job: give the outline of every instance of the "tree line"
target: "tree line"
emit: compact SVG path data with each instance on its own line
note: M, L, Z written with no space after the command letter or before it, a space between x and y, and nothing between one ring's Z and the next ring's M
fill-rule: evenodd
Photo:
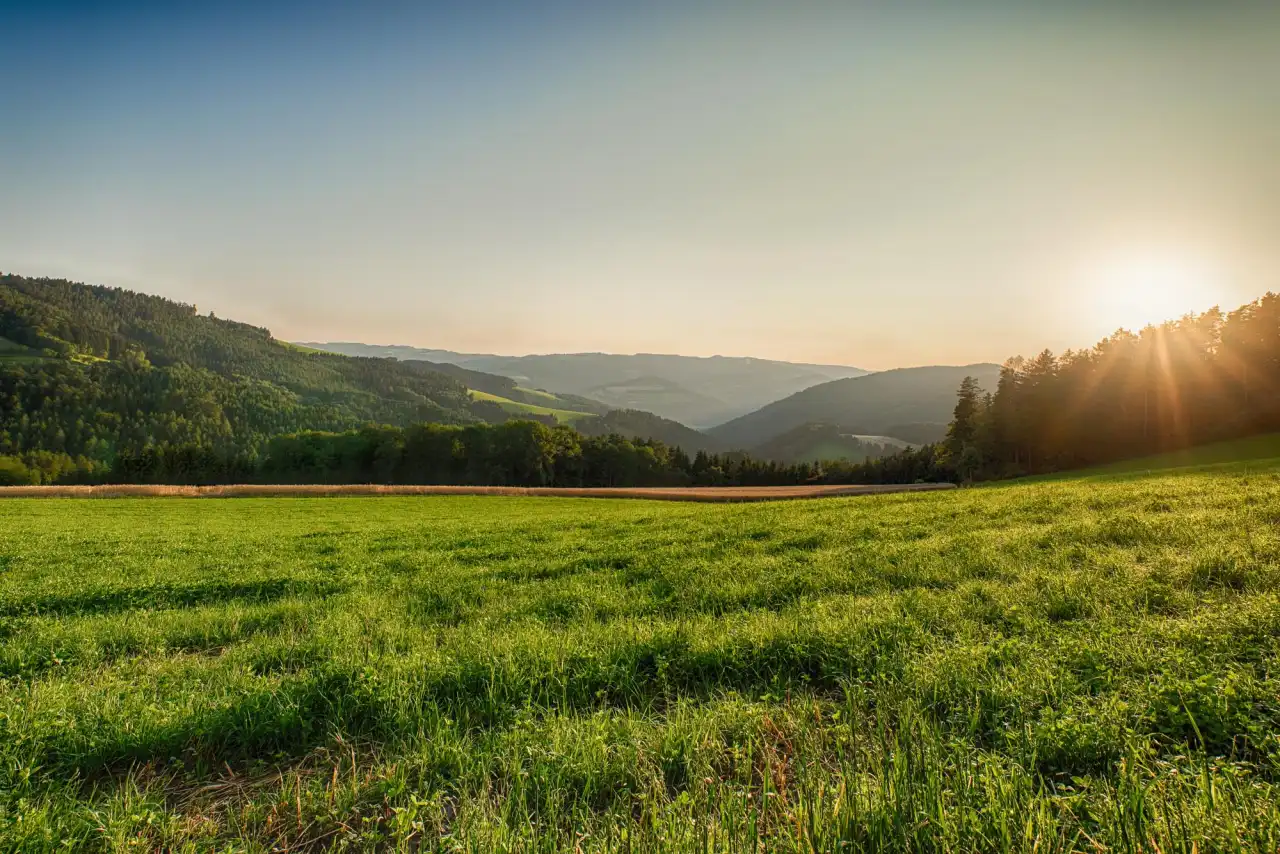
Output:
M567 426L550 426L534 421L514 420L501 424L374 426L339 432L303 431L270 438L260 453L247 453L234 447L192 443L160 445L118 454L109 464L46 451L0 457L0 484L83 483L225 484L230 483L349 483L583 487L705 486L767 486L830 483L921 481L942 479L935 453L902 454L883 464L836 462L787 464L753 458L744 452L691 454L653 439L636 439L617 434L586 436Z
M302 429L343 430L371 422L405 425L425 421L463 423L484 420L486 413L476 413L466 384L430 363L351 357L305 350L275 339L268 330L199 313L195 306L116 288L0 274L0 455L45 450L103 460L158 444L206 444L221 448L229 443L246 452L275 434Z
M1119 331L1091 348L1054 354L1047 349L1032 359L1012 358L1004 364L995 390L983 390L970 377L962 384L946 440L936 449L941 461L961 479L991 479L1071 469L1175 450L1203 443L1280 430L1280 295L1270 293L1229 313L1215 308L1135 332Z
M1006 361L994 390L965 379L944 441L861 462L779 463L692 446L702 434L641 412L594 419L590 436L563 426L477 411L463 384L428 365L302 353L275 342L265 330L198 315L194 307L112 289L0 275L0 342L9 341L0 372L0 483L147 482L161 483L348 482L546 486L785 485L809 483L891 483L994 479L1087 466L1280 428L1280 296L1270 293L1229 313L1216 309L1134 332L1119 331L1091 348ZM643 434L659 430L665 442Z

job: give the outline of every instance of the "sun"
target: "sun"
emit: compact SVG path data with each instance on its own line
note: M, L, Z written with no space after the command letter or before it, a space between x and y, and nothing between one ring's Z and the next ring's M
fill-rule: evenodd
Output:
M1135 331L1192 313L1202 312L1218 301L1214 278L1201 262L1169 253L1152 253L1125 256L1101 265L1094 276L1089 311L1102 325L1111 330L1123 328Z

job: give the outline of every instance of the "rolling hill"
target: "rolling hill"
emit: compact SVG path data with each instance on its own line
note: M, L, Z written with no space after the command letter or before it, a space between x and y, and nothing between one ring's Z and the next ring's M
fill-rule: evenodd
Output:
M371 356L446 362L474 370L511 377L522 386L593 398L614 407L640 409L699 428L718 424L804 389L834 380L865 375L866 371L854 367L793 363L742 357L694 357L654 354L619 355L596 353L537 355L514 357L355 343L309 343L305 346L356 356Z
M735 448L753 448L805 424L815 422L837 425L848 433L895 436L892 431L896 425L913 424L914 437L894 437L919 441L921 422L945 425L949 421L955 404L957 387L965 376L973 375L985 389L993 389L1001 368L994 364L975 364L966 366L937 366L898 369L833 381L806 389L706 431L723 445Z
M473 400L487 400L502 404L508 411L544 415L562 411L572 416L601 415L610 411L611 407L598 401L571 394L556 394L536 389L524 388L510 378L467 369L453 364L414 360L407 360L405 364L414 365L450 376L465 384L470 391ZM559 420L566 421L575 419L567 418Z
M299 430L344 430L371 422L402 425L425 421L460 423L487 420L471 398L469 383L505 389L508 379L471 374L458 377L455 365L442 372L430 363L344 356L314 351L276 340L268 330L199 313L196 307L122 289L0 274L0 454L49 451L106 460L120 452L173 444L197 444L228 452L251 452L272 435Z
M726 450L718 441L704 432L698 431L676 421L639 410L618 409L596 418L587 418L574 421L573 426L581 433L594 436L617 434L630 438L655 439L671 447L678 447L691 454L701 451L716 453Z
M520 400L514 400L489 393L472 389L470 393L473 401L491 403L497 406L504 412L516 418L534 418L538 420L550 419L560 424L575 424L580 421L598 418L593 413L557 408L553 406L531 403ZM473 407L472 411L477 412L480 407ZM552 402L559 402L552 396Z
M718 448L716 441L678 422L632 408L620 409L570 392L554 393L525 386L514 379L444 362L376 356L348 356L276 340L268 330L198 312L196 307L126 290L2 274L0 278L0 455L49 451L103 462L151 447L197 445L228 454L253 454L275 435L307 430L343 431L369 424L502 422L516 417L572 425L588 436L616 433L632 438L652 438L693 452Z

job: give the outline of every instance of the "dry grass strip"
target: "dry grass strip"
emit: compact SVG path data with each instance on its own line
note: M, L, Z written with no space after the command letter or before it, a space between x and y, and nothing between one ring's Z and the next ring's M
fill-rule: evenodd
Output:
M0 498L119 498L142 497L227 498L246 497L331 497L441 495L478 495L595 498L616 498L708 502L748 502L942 490L956 488L952 484L841 485L754 487L622 488L537 488L470 486L352 484L342 485L277 485L244 484L215 486L130 485L62 486L0 486Z

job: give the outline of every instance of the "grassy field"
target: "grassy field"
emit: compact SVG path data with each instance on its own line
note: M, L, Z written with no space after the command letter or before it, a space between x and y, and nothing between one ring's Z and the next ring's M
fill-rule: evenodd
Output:
M3 500L0 507L0 845L3 850L163 850L772 851L1271 851L1280 843L1280 468L1256 463L1199 471L1002 485L942 493L741 505L470 497L273 499Z
M475 390L471 390L470 394L473 399L494 402L506 411L515 414L532 414L553 416L559 423L570 424L578 420L595 417L590 413L572 411L515 401L485 392ZM555 401L554 396L543 392L535 392L540 396L545 395Z
M1122 461L1092 470L1086 473L1059 475L1060 478L1074 478L1083 476L1131 473L1145 473L1175 468L1233 465L1245 470L1250 463L1267 468L1280 465L1280 432L1198 446L1154 456Z
M539 389L535 389L521 386L517 386L517 390L529 395L543 399L547 401L548 405L553 405L560 400L555 394Z

